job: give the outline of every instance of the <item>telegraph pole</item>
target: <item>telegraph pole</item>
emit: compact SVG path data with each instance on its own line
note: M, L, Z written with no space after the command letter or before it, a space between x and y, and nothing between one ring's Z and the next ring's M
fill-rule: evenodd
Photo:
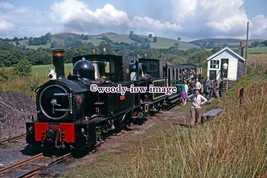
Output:
M247 22L247 29L246 42L246 47L245 60L245 75L247 72L247 60L248 56L247 58L248 54L248 43L249 29L249 22Z

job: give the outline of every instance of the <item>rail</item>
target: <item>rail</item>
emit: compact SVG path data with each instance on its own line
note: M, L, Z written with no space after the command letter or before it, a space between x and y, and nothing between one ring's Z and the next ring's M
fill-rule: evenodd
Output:
M3 176L5 176L5 174L12 174L12 171L17 171L16 168L20 168L19 172L20 174L13 177L17 177L19 178L24 177L22 178L31 177L37 174L40 169L46 168L51 165L54 164L58 163L71 156L71 153L68 153L64 155L51 160L52 161L47 162L47 160L43 158L47 158L42 154L44 153L40 153L38 154L26 159L14 164L4 168L0 169L0 177ZM39 164L33 163L36 160L40 160L42 159L46 160L44 163L37 163ZM34 168L30 169L26 166L33 164L32 167ZM27 167L25 168L23 170L23 167ZM36 166L37 164L37 168Z
M19 162L4 168L0 169L0 175L5 173L11 170L22 166L31 162L35 160L40 159L44 157L42 153L35 155L27 159L23 160Z
M24 134L19 135L9 138L5 139L0 141L0 145L5 143L8 142L15 140L22 137L26 136L26 133L22 133Z

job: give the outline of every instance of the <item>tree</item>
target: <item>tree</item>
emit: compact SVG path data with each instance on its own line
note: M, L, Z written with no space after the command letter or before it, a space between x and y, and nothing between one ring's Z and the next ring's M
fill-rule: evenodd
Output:
M113 54L112 46L108 43L104 42L101 42L98 47L100 54Z
M214 54L222 49L221 47L214 47L211 51L212 54Z
M49 42L51 42L52 38L52 37L51 33L46 33L44 37L45 37L45 39Z
M57 47L58 45L57 41L53 41L50 45L51 50L52 49Z
M34 45L42 45L47 44L47 39L43 36L42 36L38 38L30 38L28 42L28 44L29 46ZM49 36L48 34L47 36Z
M27 60L23 60L25 59L21 60L18 64L16 64L13 69L14 74L15 74L20 77L26 77L30 76L31 72L31 67L32 67L30 62Z
M260 43L263 44L266 46L267 46L267 40L263 41Z
M157 43L158 38L156 37L157 36L153 37L153 42L156 43Z
M149 34L148 37L151 38L152 38L152 34Z
M130 39L134 34L134 32L132 31L130 31L129 36Z

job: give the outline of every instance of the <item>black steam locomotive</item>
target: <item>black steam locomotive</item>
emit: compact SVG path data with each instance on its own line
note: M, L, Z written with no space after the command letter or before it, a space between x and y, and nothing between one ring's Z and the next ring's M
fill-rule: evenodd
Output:
M55 66L56 80L50 80L38 88L36 90L37 119L26 123L27 134L26 135L26 140L28 144L40 144L45 147L62 148L69 146L76 148L86 148L94 145L100 140L103 133L119 128L127 124L131 123L136 119L142 119L147 113L152 114L156 112L166 104L166 92L149 92L149 88L156 89L163 89L159 87L167 87L167 65L165 61L150 59L141 59L111 55L96 55L80 56L73 59L73 72L66 79L64 73L64 50L53 50L53 65ZM172 95L180 96L176 92ZM158 86L153 88L151 86Z
M26 140L29 145L36 144L40 144L45 147L63 149L68 146L78 149L91 147L101 140L102 134L114 130L131 123L136 119L143 119L146 114L155 114L159 109L167 106L176 104L179 100L180 93L173 88L167 87L170 80L168 73L169 70L166 61L162 60L150 59L110 55L94 55L78 56L73 59L73 72L66 79L64 73L64 50L53 50L53 64L55 68L56 76L56 80L50 80L38 88L36 90L37 119L26 123Z

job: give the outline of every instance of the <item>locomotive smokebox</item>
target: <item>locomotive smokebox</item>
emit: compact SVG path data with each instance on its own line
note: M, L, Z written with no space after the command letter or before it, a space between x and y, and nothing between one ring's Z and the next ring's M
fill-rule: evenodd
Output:
M54 50L53 51L53 64L55 68L56 76L57 79L60 79L65 78L64 63L64 50L62 49L56 49Z

